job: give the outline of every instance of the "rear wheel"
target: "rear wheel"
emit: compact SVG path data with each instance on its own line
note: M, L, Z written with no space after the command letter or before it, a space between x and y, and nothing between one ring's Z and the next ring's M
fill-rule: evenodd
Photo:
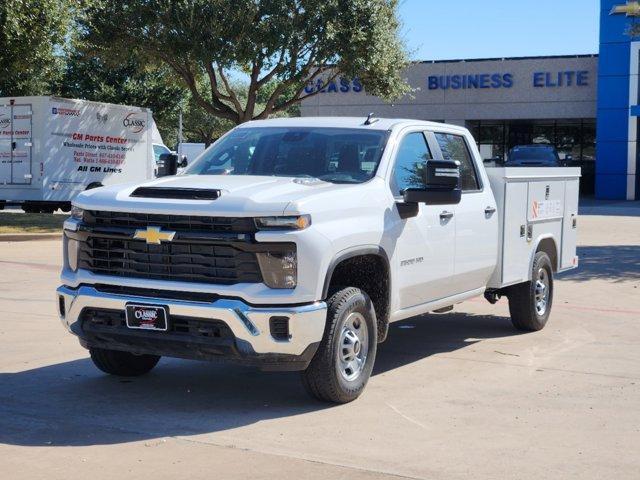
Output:
M97 368L106 373L119 376L139 376L147 373L155 367L161 356L149 355L137 355L127 352L96 348L90 348L91 359Z
M302 374L303 384L309 393L320 400L338 403L345 403L355 400L364 390L373 369L377 347L377 322L372 302L366 293L357 288L350 287L339 290L328 299L327 322L323 339L308 368Z
M507 294L512 323L517 329L525 331L537 331L543 329L547 322L551 311L553 296L553 269L549 256L544 252L537 252L534 258L531 281L509 287Z

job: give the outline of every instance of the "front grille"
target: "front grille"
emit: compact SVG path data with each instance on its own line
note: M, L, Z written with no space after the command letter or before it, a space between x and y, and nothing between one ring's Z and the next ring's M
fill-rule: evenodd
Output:
M211 244L180 242L163 243L159 245L151 244L138 240L114 238L90 234L79 242L79 267L97 274L147 279L222 284L251 283L262 283L262 276L255 253L244 251L230 244Z
M141 229L149 226L160 227L165 230L216 233L253 233L257 231L253 217L219 217L172 215L125 212L95 211L85 211L83 220L86 225L97 227L111 227Z
M170 315L168 322L168 328L167 332L198 337L223 338L234 338L233 333L226 323L220 320L201 319L194 317L187 317L174 315ZM81 313L80 320L85 330L95 330L97 326L103 332L107 330L115 332L118 331L131 331L126 325L125 312L121 310L89 308L85 308ZM89 322L87 326L84 322Z

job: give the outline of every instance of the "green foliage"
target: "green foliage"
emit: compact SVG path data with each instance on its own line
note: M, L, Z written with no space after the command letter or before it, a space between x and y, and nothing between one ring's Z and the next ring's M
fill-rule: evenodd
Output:
M320 78L327 82L333 79L340 73L350 77L359 77L369 93L388 99L399 97L410 90L399 74L407 62L406 53L398 34L399 23L396 16L397 0L127 0L99 0L89 11L82 28L86 33L85 39L94 49L101 49L113 59L135 54L145 58L146 64L166 64L188 87L194 102L211 115L236 123L269 116L288 109L298 103L308 81ZM230 79L232 72L243 72L249 79L240 96Z
M130 56L119 63L111 63L98 56L89 55L80 50L75 50L69 55L63 75L55 91L60 96L118 104L133 105L151 109L155 120L165 142L170 145L174 144L177 138L178 110L187 103L189 95L187 89L182 85L172 81L173 76L167 66L145 66L134 56Z
M64 65L61 55L70 30L70 24L78 6L82 5L84 1L70 0L1 0L0 8L0 96L36 95L50 93L51 80L60 76Z

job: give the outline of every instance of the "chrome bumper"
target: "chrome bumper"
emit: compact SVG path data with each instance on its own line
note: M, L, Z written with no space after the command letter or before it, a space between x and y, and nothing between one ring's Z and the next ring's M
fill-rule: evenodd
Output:
M77 322L84 308L100 308L124 311L127 303L139 303L168 306L171 315L223 321L227 324L236 338L249 344L257 355L269 354L300 355L311 345L321 341L324 333L327 304L321 302L295 307L277 306L262 308L252 307L239 300L220 299L210 303L206 302L188 301L115 294L101 292L90 286L81 286L76 289L62 286L57 289L59 315L63 324L71 333L78 334ZM269 321L272 316L285 316L289 318L289 326L290 336L289 340L276 340L271 336Z

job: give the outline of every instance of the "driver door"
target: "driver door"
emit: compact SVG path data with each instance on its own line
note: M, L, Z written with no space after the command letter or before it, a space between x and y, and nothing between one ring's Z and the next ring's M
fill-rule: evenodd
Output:
M398 218L395 235L397 241L394 256L396 267L399 296L399 307L404 309L450 296L454 293L451 279L454 273L455 249L455 218L453 214L455 205L433 205L419 204L417 216L401 219L397 209ZM395 156L390 185L396 201L402 202L402 191L407 188L424 188L423 170L426 163L433 158L432 154L434 142L432 134L418 130L407 132L400 140Z

